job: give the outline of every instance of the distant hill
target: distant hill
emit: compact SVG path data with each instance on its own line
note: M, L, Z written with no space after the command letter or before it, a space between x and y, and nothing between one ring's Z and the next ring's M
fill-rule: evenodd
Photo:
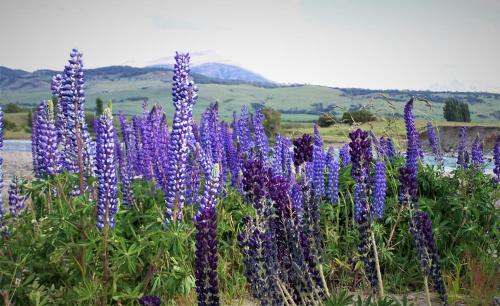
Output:
M249 83L263 83L261 84L273 83L259 75L248 70L232 65L217 63L205 63L192 68L192 73L200 74L209 77L225 80L241 81Z
M491 121L500 120L500 93L466 92L379 90L348 88L338 88L310 85L282 85L274 83L263 83L260 76L251 73L247 74L230 69L226 72L211 73L211 64L202 64L192 70L192 76L199 88L199 100L194 110L196 116L211 102L219 100L221 115L229 119L233 111L239 111L243 105L256 109L267 105L282 112L284 120L299 121L309 121L316 120L319 114L326 112L340 115L347 110L368 106L380 117L402 117L403 105L412 96L418 96L429 100L429 104L422 102L416 104L415 116L425 119L442 119L442 108L445 100L452 97L469 102L473 121ZM161 103L167 111L172 111L171 92L172 68L157 66L141 68L126 66L110 66L85 70L86 83L87 109L92 110L96 97L114 101L114 110L129 113L140 112L142 100L147 99L152 103ZM50 70L40 70L29 72L0 66L0 105L13 102L26 107L32 107L44 99L51 98L50 81L52 76L58 72ZM382 94L389 98L391 102L376 98Z

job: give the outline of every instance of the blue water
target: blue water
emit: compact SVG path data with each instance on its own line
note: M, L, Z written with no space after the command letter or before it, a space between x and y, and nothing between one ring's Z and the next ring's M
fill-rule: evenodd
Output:
M31 141L29 140L4 140L3 151L8 152L31 152Z

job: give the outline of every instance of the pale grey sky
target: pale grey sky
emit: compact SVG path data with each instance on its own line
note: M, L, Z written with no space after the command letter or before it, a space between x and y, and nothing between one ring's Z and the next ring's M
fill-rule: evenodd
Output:
M296 82L345 87L472 90L500 91L500 1L496 0L307 0L195 1L145 0L141 1L121 0L98 0L80 1L58 0L0 0L0 65L32 71L41 68L62 70L71 48L78 47L84 54L84 63L88 68L120 64L140 66L173 58L174 51L191 51L194 62L221 61L242 66L277 82Z

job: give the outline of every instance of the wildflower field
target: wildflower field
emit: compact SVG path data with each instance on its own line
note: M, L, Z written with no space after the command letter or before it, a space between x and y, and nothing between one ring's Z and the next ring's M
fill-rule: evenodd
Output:
M282 135L265 135L263 112L250 113L245 106L229 123L221 120L217 103L210 104L197 123L193 118L193 107L197 101L197 88L189 76L189 54L176 54L172 90L173 114L165 113L161 105L143 105L144 112L130 117L113 112L111 103L94 123L95 136L90 134L85 118L85 80L81 52L72 49L69 61L63 72L52 78L52 100L42 101L33 117L32 131L33 179L17 177L5 181L0 171L0 185L8 184L8 196L0 201L0 304L13 305L412 305L405 296L414 292L424 292L426 305L447 305L459 302L471 305L490 305L499 294L499 264L500 134L492 152L484 152L482 135L468 135L466 127L461 129L458 146L457 170L447 174L443 169L440 142L432 122L426 124L430 152L424 152L413 114L413 105L424 102L415 97L406 102L404 110L405 149L395 145L393 138L402 133L389 127L372 131L351 125L340 149L324 145L319 126L314 125L314 134L298 133L289 138ZM493 174L484 174L485 153L493 155ZM424 155L431 155L437 164L432 166L422 162Z

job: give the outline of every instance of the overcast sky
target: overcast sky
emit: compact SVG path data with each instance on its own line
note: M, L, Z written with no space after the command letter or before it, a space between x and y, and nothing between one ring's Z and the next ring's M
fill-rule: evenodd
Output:
M62 70L71 48L79 48L84 54L84 64L89 68L120 64L140 66L161 62L173 56L176 50L192 52L194 62L219 61L242 66L276 82L296 82L345 87L416 89L435 89L500 91L500 0L368 0L364 1L348 0L285 0L171 1L91 0L79 1L57 0L0 0L0 65L32 71L41 68Z

